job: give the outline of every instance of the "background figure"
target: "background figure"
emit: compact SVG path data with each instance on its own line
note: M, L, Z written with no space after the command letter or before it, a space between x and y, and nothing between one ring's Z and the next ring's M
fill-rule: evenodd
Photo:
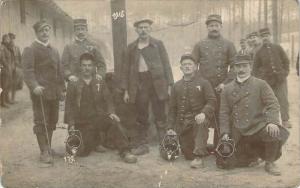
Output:
M239 54L246 55L247 53L247 48L246 39L241 39L240 42L240 48L241 48L239 52L237 53Z
M12 84L12 76L13 62L13 58L11 53L9 49L10 39L8 34L6 34L2 36L2 40L0 48L2 58L1 59L2 63L1 80L1 85L3 90L1 94L1 106L4 107L9 107L8 104L10 104L11 101L9 99L9 91L11 90Z
M15 34L11 33L8 33L10 40L9 49L12 55L12 62L13 60L12 66L13 64L12 71L12 78L11 97L11 102L13 103L17 102L15 100L16 91L22 89L23 85L23 75L21 61L21 54L20 49L19 47L15 45L15 38L16 38Z
M135 104L137 112L136 128L138 133L137 143L137 147L132 150L133 154L146 154L149 150L147 143L147 133L149 126L149 105L151 101L152 110L154 117L154 122L156 126L158 135L160 141L164 137L166 126L166 100L168 99L170 91L174 81L168 55L163 42L150 36L151 28L153 21L149 19L143 19L134 23L135 30L139 36L137 40L129 44L126 50L124 59L122 81L122 88L125 91L124 98L125 103Z
M283 126L287 128L291 128L291 125L289 121L289 109L288 94L287 81L287 77L289 73L289 60L285 52L281 46L277 44L271 43L271 34L269 28L262 28L259 32L261 38L263 42L263 44L260 48L256 53L253 66L253 75L266 81L270 85L274 92L277 98L280 105L280 110L281 118Z

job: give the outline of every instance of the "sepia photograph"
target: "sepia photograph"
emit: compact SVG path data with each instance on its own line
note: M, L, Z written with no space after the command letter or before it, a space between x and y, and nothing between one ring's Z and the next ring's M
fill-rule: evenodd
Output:
M300 153L299 84L300 0L0 0L0 188L218 188L300 188Z

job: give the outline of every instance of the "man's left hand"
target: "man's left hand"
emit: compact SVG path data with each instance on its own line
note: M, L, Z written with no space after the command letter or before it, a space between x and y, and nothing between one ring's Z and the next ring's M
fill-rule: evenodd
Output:
M270 124L267 124L266 129L270 136L273 137L279 137L280 133L280 129L279 129L278 125L272 123L268 123Z
M197 115L196 114L195 119L197 124L202 124L204 122L205 118L206 117L204 113L201 113Z
M113 120L119 122L120 122L120 118L115 114L110 114L109 117Z
M102 80L102 76L100 74L96 74L96 79L98 80Z

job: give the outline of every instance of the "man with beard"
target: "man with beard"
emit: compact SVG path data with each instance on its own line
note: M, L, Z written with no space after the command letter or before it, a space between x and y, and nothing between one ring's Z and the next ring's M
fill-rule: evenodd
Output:
M127 137L121 128L120 120L116 113L115 115L112 96L104 80L95 79L95 60L93 55L89 53L85 53L80 56L80 64L81 72L77 81L70 81L68 85L67 92L65 111L67 115L65 121L68 125L70 129L75 129L80 131L82 136L82 144L78 150L77 156L88 156L91 151L95 150L98 144L98 139L100 131L103 132L107 132L112 129L115 136L115 145L118 149L123 160L128 163L134 163L137 161L136 157L129 152L129 145Z
M2 60L1 65L2 63L1 78L1 85L3 90L1 94L1 106L4 107L8 108L11 102L9 99L9 93L11 89L12 85L12 78L13 62L13 58L11 53L9 49L10 39L8 34L4 34L2 37L2 41L1 44L0 49L2 56Z
M134 23L135 30L139 36L137 40L128 45L125 53L122 77L122 89L124 89L124 99L125 103L130 103L136 105L137 114L136 127L138 134L137 148L132 149L133 154L146 154L149 150L147 143L147 132L149 125L148 119L149 115L149 104L151 101L152 110L154 117L154 122L157 129L159 141L162 139L165 133L166 125L166 112L165 107L173 82L173 77L168 55L163 42L150 36L151 28L153 21L149 19L143 19Z
M63 100L65 89L65 85L58 50L49 43L49 38L51 30L51 27L44 19L35 23L33 27L37 38L30 46L25 48L22 55L22 62L24 74L24 80L29 89L32 103L34 125L33 130L36 135L41 154L40 155L40 161L47 166L53 163L53 150L51 150L51 144L53 132L56 128L56 125L58 121L59 111L59 99Z
M182 79L175 83L172 89L170 100L170 104L168 122L168 130L167 134L174 135L174 129L178 135L182 153L187 160L193 160L191 163L191 168L199 168L203 167L203 162L202 158L208 155L207 147L208 129L209 122L212 120L216 105L217 100L213 89L208 81L196 75L197 65L191 54L186 54L181 57L180 64L181 64L180 68L184 75Z
M253 75L266 81L271 87L277 98L280 105L280 110L281 118L283 126L287 128L291 128L291 125L289 121L289 109L288 94L287 81L287 77L289 73L289 60L285 52L281 46L273 43L271 43L271 34L269 28L264 28L259 31L261 39L263 43L262 47L257 51L254 61L253 70Z
M219 96L220 92L224 89L225 84L229 82L232 78L232 74L233 73L229 72L230 66L236 53L236 50L233 43L228 40L224 39L220 33L222 27L222 23L221 16L213 14L208 16L206 22L208 33L207 38L199 42L195 45L192 53L195 60L199 65L199 76L203 77L209 81L215 90L218 101L217 108L216 112L218 112L219 100ZM210 125L215 128L214 141L214 145L216 145L217 137L217 125Z
M88 29L87 20L85 19L75 19L74 21L74 25L75 41L70 44L66 45L63 51L62 58L62 63L64 67L64 72L65 78L69 81L77 81L79 73L80 73L79 58L82 54L88 52L94 55L97 69L97 73L96 75L98 79L100 79L104 78L106 71L106 65L103 57L101 53L97 47L96 48L96 44L91 41L87 39L88 33Z
M250 55L253 60L258 50L260 49L261 45L260 39L259 37L259 33L257 32L253 32L249 34L248 34L247 38L249 42L250 45L248 51L248 55Z
M11 97L11 102L14 103L16 102L15 99L16 92L17 90L22 88L23 80L22 70L21 61L21 55L20 48L14 44L16 43L14 42L16 37L15 34L11 33L8 33L8 34L10 38L10 43L9 48L12 55L13 67L12 74L12 78Z
M251 76L252 62L250 55L237 55L234 64L234 71L236 74L236 79L229 83L221 94L221 101L219 117L221 137L225 142L232 138L236 145L236 150L233 157L231 158L232 162L230 167L237 167L248 166L260 158L265 161L265 170L272 175L279 175L281 174L274 162L281 156L281 148L287 139L289 135L288 131L283 127L281 125L279 116L280 106L270 86L263 80Z

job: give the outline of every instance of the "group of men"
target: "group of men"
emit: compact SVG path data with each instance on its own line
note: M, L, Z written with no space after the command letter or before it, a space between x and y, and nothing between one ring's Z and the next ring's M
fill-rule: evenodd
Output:
M280 94L276 93L276 88L268 78L272 72L276 84L285 83L288 72L288 61L284 52L281 47L270 42L270 33L268 29L260 30L260 36L263 40L263 45L255 54L237 53L233 43L221 36L222 22L220 15L209 15L206 21L208 36L194 46L192 53L183 55L179 62L183 75L182 79L174 83L171 67L167 51L162 41L154 38L150 34L153 21L149 19L143 19L133 23L139 38L130 43L124 53L121 76L118 82L123 95L123 104L130 104L135 106L136 116L134 125L137 137L135 147L130 147L128 138L122 124L124 121L116 113L113 94L105 82L106 65L102 56L96 45L87 39L87 22L83 19L74 20L75 41L65 47L61 60L55 47L49 43L49 37L51 26L44 20L37 22L34 27L37 40L23 50L22 61L24 68L24 79L30 90L34 116L34 132L37 137L41 152L40 158L43 163L48 164L52 163L54 152L51 148L52 135L58 120L58 103L65 98L65 115L64 120L71 130L75 129L81 132L83 144L77 155L86 156L92 151L101 151L100 133L113 129L115 145L119 151L121 158L126 162L134 164L137 160L136 155L141 155L150 151L147 141L147 133L149 126L149 108L151 103L153 122L156 126L158 136L160 143L166 134L178 135L182 153L187 160L191 160L191 168L199 168L204 166L203 157L209 155L207 144L209 127L215 128L215 144L220 140L226 141L230 139L235 142L236 149L231 167L247 166L260 160L265 160L265 170L273 175L281 175L274 162L281 156L281 148L289 135L283 125L288 119L284 118L284 108L280 102Z
M16 91L23 88L22 87L23 81L22 77L21 54L19 47L15 45L15 39L16 37L14 33L3 34L0 49L0 70L1 79L0 77L1 98L1 104L0 102L1 107L8 108L10 104L15 104L15 99Z

